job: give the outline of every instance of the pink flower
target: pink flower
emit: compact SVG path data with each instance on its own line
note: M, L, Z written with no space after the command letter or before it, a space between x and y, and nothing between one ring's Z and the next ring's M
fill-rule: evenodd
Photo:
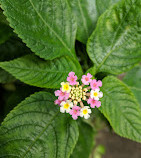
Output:
M90 85L93 91L94 90L96 89L101 90L98 88L102 86L102 81L98 80L97 82L95 79L93 79L90 84Z
M77 81L77 77L74 72L70 72L68 78L67 76L67 81L68 81L70 85L76 85L77 84L76 79Z
M59 105L59 107L62 101L58 99L57 98L54 102L55 105Z
M93 76L89 73L86 74L88 75L83 75L81 80L84 85L90 85L88 84L92 81L91 77Z
M98 109L101 105L101 102L93 99L91 98L89 98L87 102L89 105L90 103L91 108L95 108L95 105Z
M78 117L79 115L80 117L80 109L82 109L78 106L73 106L71 110L70 111L70 115L72 115L72 117L75 121Z
M55 92L55 96L58 96L58 99L62 101L63 99L64 101L67 100L69 97L69 93L63 92L61 90L60 88L60 90L56 90Z

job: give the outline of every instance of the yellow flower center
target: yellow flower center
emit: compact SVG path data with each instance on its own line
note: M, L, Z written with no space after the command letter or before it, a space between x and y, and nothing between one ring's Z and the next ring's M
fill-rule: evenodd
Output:
M65 105L64 103L64 108L67 109L69 108L69 104L67 102Z
M83 111L83 114L87 114L88 112L87 108L86 110L85 108Z
M66 84L62 86L64 87L63 88L65 91L69 90L69 86L70 85Z
M92 94L96 97L99 95L97 94L99 93L95 92Z

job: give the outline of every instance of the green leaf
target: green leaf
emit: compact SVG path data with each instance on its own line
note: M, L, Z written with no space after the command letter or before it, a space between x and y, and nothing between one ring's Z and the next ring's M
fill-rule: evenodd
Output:
M77 39L82 42L85 43L86 43L86 42L93 30L96 24L97 19L96 4L95 0L91 1L92 0L72 0L70 1L68 0L68 4L69 3L76 18L78 27L77 32Z
M20 38L24 39L23 40L31 50L41 57L47 59L54 59L54 58L66 55L70 56L75 57L74 45L76 33L76 28L77 28L75 20L73 16L66 0L62 0L58 2L58 0L41 0L43 1L35 0L14 0L11 4L11 0L1 0L1 4L4 11L5 16L6 15L11 27L13 28Z
M96 26L97 21L100 15L110 6L120 0L72 0L68 0L69 5L70 5L75 16L76 17L78 29L77 30L77 40L81 41L82 43L86 43L89 37L93 31Z
M97 13L99 16L104 13L107 9L116 3L122 0L95 0L96 2L97 9Z
M127 73L123 79L123 83L124 81L132 91L136 98L140 104L140 108L141 106L141 66L139 65L137 66L133 69L128 72Z
M32 157L37 158L41 157L56 158L54 157L60 158L69 158L70 154L71 154L74 147L78 138L78 127L76 122L66 115L61 114L59 111L59 107L55 106L53 102L55 97L50 94L46 92L40 92L31 96L25 100L20 104L12 111L10 113L6 118L2 124L0 131L0 157L14 157L27 158Z
M78 141L74 150L71 156L71 158L89 158L90 155L94 144L94 131L92 127L88 124L84 122L81 121L79 124L79 136Z
M0 44L4 43L7 39L8 40L13 33L12 30L8 25L4 15L3 14L1 10L0 11Z
M106 72L114 74L119 74L126 71L130 69L134 66L139 62L141 61L141 43L140 45L141 37L141 1L139 0L126 0L118 3L105 12L99 19L98 22L96 29L92 34L88 41L87 45L87 49L89 56L93 62L94 62L97 69L97 72Z
M139 105L136 100L130 89L122 82L116 78L111 76L104 78L103 83L101 90L103 93L104 95L102 100L101 98L102 104L103 105L99 108L100 110L108 120L116 133L123 137L128 138L135 141L140 142L141 142L141 111Z
M0 65L2 68L10 73L15 77L23 82L24 82L27 84L39 87L48 88L59 88L61 82L66 81L67 76L70 71L75 71L79 78L82 74L82 72L80 64L75 60L75 61L70 59L69 57L63 57L48 61L45 61L33 55L28 55L23 57L7 62L1 62Z

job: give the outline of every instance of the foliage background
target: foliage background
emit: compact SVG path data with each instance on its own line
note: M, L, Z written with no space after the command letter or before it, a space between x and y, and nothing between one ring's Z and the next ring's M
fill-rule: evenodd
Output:
M85 2L73 0L67 2L64 0L62 4L55 1L36 1L26 0L19 1L15 0L12 4L9 0L1 1L2 7L9 22L8 23L1 9L0 16L0 77L0 94L1 99L0 106L0 117L1 123L6 116L6 118L1 127L0 146L1 144L0 157L9 157L15 154L19 153L20 157L40 157L44 152L44 157L54 157L54 153L57 157L82 157L86 158L90 155L94 147L94 154L95 158L100 158L105 152L103 146L95 147L95 139L98 132L105 127L110 131L114 131L121 136L125 137L138 142L141 142L141 86L141 68L140 64L141 58L141 15L141 4L140 0L102 0L96 1L86 0ZM58 108L54 109L53 104L54 97L52 95L54 90L49 88L59 88L59 83L67 76L68 72L74 70L80 78L85 71L92 73L98 79L103 79L103 84L102 91L105 93L100 110L94 110L93 115L91 120L85 122L80 120L76 123L68 117L65 118L57 113ZM40 135L40 128L44 128L43 132L44 136L36 142L37 135ZM22 115L21 112L30 114L10 121L14 117ZM36 110L45 115L41 117L40 114L35 115ZM48 122L52 122L52 127L48 128ZM56 144L56 153L52 147ZM56 142L51 143L56 135ZM17 131L13 128L20 126ZM32 108L32 101L36 102ZM35 132L34 134L32 124L34 125ZM12 129L14 129L15 135L13 135ZM136 157L140 157L139 151ZM36 141L35 146L31 143ZM122 77L117 75L123 73ZM26 128L21 128L23 124ZM56 143L60 142L60 147ZM140 143L136 146L140 148ZM59 125L62 129L58 130ZM44 148L49 150L45 152ZM51 120L48 115L52 116ZM11 110L16 106L15 110ZM66 147L62 142L66 143Z

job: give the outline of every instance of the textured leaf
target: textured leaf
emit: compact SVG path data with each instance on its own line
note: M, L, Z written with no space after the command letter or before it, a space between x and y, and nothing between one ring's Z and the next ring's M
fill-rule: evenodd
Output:
M78 128L76 122L70 118L65 115L61 114L58 107L54 105L53 100L56 98L50 94L46 92L40 92L31 96L25 100L20 104L12 111L10 113L6 118L2 124L0 131L0 157L14 157L27 158L31 157L38 158L42 157L55 158L69 158L70 155L75 145L78 138Z
M79 127L79 136L78 141L74 150L71 156L71 158L89 158L90 154L91 154L92 148L94 144L94 131L92 127L88 124L83 122L80 122Z
M76 18L78 27L77 32L77 39L82 42L85 43L86 43L87 40L92 32L94 28L98 17L97 16L96 8L96 4L95 0L91 1L93 0L84 0L86 1L82 0L68 0L69 3Z
M0 44L4 43L5 41L9 39L9 37L13 34L12 30L8 25L6 20L3 14L2 13L1 9L0 12Z
M141 37L141 1L139 0L126 0L118 3L105 12L99 19L96 29L92 34L88 41L87 45L87 49L89 56L91 59L95 64L97 68L97 72L102 71L110 73L117 74L124 72L130 69L141 60L141 43L140 45Z
M2 7L4 11L4 13L7 17L10 24L14 29L15 31L23 40L31 50L41 57L47 59L53 59L64 55L75 56L74 50L74 46L76 31L76 27L77 29L76 23L69 7L66 1L67 0L62 0L58 2L58 0L19 0L14 0L11 4L11 0L1 0Z
M112 77L106 77L103 81L103 85L101 89L102 92L103 90L104 96L102 100L102 106L99 108L104 115L108 120L113 128L115 132L121 136L131 139L138 142L141 142L141 111L139 105L136 100L134 96L130 90L126 85L116 78L111 76Z
M122 0L96 0L97 12L97 13L99 16L103 13L110 7L116 3Z
M136 66L134 69L133 69L129 71L123 79L123 80L128 86L132 91L134 94L136 98L139 102L140 104L140 108L141 106L141 65Z
M100 15L108 8L119 0L72 0L68 0L68 4L69 3L76 18L77 22L78 29L77 30L77 39L82 42L85 43L87 42L87 40L93 31L96 26L96 23Z
M30 85L33 85L38 87L51 88L59 88L62 81L66 81L67 76L70 71L74 71L79 77L82 75L82 71L80 65L77 61L72 60L68 57L63 57L49 61L45 61L33 55L27 55L27 56L16 59L12 61L6 62L1 62L0 65L1 67L10 73L18 79Z

